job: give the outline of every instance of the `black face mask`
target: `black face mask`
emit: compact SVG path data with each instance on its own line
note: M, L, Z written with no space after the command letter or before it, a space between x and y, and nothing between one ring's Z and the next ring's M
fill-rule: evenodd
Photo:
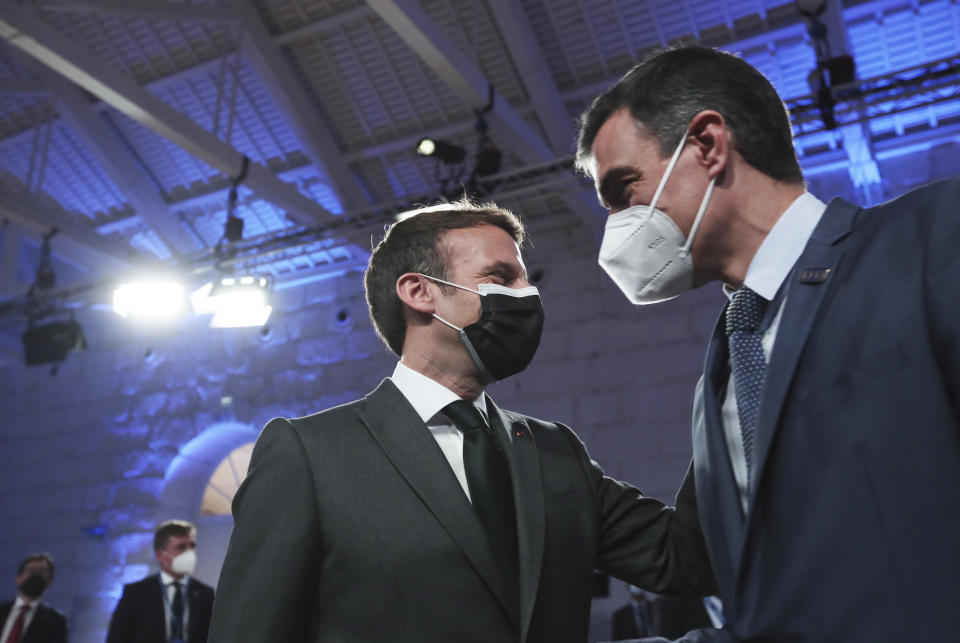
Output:
M29 598L34 599L39 598L43 593L47 586L47 581L41 574L32 574L19 585L18 589L20 593Z
M495 284L479 284L477 291L426 275L421 275L432 280L479 294L481 298L482 313L477 321L461 329L434 314L435 318L458 332L461 342L473 361L488 381L502 380L525 369L533 358L539 345L544 321L544 314L539 294L535 287L513 289Z

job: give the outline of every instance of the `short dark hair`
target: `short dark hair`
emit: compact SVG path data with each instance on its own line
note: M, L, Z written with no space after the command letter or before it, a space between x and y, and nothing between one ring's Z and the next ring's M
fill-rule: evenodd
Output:
M155 551L164 549L171 537L176 536L181 537L195 534L196 528L193 524L187 521L174 519L165 521L160 524L156 530L154 536L154 549Z
M673 151L696 114L709 108L722 114L732 134L735 148L749 165L776 180L792 183L803 183L803 178L794 147L788 112L783 102L770 82L760 71L733 54L706 47L683 47L656 52L631 69L614 86L598 96L581 117L577 149L577 168L588 174L593 144L602 125L616 112L626 107L641 127L658 141L661 156L666 157Z
M50 574L51 581L54 577L55 567L53 558L49 553L43 552L39 552L28 556L21 561L19 565L17 575L23 574L26 569L28 564L34 561L43 561L47 564Z
M492 203L477 203L464 199L456 202L416 209L402 214L372 251L364 279L369 314L378 335L394 354L401 355L406 332L406 322L402 303L396 293L396 282L401 275L410 272L418 272L441 279L448 279L447 259L443 237L448 231L487 224L501 228L511 236L519 246L525 238L525 230L519 218L511 212Z

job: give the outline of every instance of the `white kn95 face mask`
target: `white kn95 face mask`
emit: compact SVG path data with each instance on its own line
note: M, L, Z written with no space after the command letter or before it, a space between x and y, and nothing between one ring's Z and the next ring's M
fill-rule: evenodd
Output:
M608 217L601 245L598 262L629 300L635 304L653 304L671 299L694 287L694 271L690 248L707 207L716 181L716 175L711 179L692 225L689 237L685 239L683 233L670 216L655 207L685 145L687 137L685 132L672 157L649 205L636 205Z

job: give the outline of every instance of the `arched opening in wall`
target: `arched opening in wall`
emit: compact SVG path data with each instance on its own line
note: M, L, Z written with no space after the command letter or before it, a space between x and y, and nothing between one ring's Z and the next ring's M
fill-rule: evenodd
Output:
M201 516L207 516L231 515L231 504L235 494L246 475L253 449L254 443L248 442L234 449L224 458L214 471L207 484L201 504Z
M181 518L189 520L197 526L197 566L195 575L199 580L216 587L233 525L230 507L234 494L245 476L258 431L248 425L228 422L212 426L183 446L168 468L165 477L165 486L161 494L157 522L170 518Z

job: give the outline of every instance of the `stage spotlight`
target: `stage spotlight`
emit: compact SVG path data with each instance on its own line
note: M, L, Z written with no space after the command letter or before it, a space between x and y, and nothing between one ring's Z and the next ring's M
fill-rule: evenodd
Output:
M83 331L79 323L72 319L38 324L31 323L22 335L25 362L27 366L59 362L64 361L67 355L74 350L85 350L88 346Z
M113 301L114 311L124 317L136 318L143 321L154 322L166 321L178 316L184 311L184 288L182 284L174 281L154 279L121 284L114 290Z
M210 324L211 328L262 326L266 323L272 311L272 307L269 303L269 284L265 277L248 275L237 277L227 275L214 284L206 284L191 295L195 314L213 314Z
M466 150L462 147L442 140L425 137L420 140L416 148L419 155L438 159L444 163L453 165L463 163L466 157Z

